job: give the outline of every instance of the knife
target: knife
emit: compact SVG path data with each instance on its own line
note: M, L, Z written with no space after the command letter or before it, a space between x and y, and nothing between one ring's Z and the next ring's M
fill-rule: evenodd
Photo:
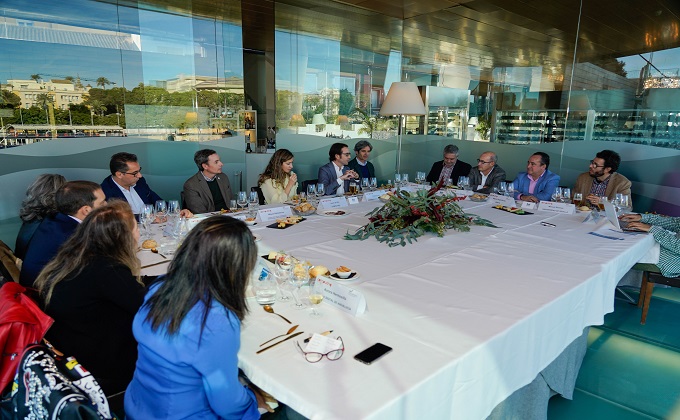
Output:
M282 340L281 340L262 349L256 352L256 354L259 354L273 347L299 335L305 333L302 331L291 335Z
M142 269L158 265L168 263L171 261L169 260L165 260L163 261L162 261L146 265L139 267Z

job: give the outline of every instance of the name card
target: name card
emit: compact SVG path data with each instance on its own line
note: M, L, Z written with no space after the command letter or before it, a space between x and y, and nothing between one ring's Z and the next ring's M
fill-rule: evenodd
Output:
M347 198L347 201L349 205L358 204L359 202L359 198L356 196L351 196Z
M562 203L547 201L540 201L538 209L542 211L546 211L555 213L568 214L575 214L575 205L568 203Z
M352 289L335 281L328 277L320 276L315 280L322 285L322 294L325 296L323 302L331 305L343 311L355 316L363 314L366 310L366 300L362 293L354 289Z
M347 200L343 197L335 197L331 198L327 198L319 200L319 207L325 209L329 209L347 207L348 205Z
M378 201L380 196L384 195L387 191L383 189L379 190L366 192L365 191L363 200L364 202L373 201Z
M264 222L276 221L276 219L284 218L290 216L292 216L292 212L290 206L283 206L281 207L277 207L258 210L258 216L261 221Z
M535 210L537 207L537 203L535 203L528 201L522 201L521 208L525 210Z
M500 205L508 207L516 207L516 205L515 200L511 197L501 195L493 193L489 195L489 203L492 205Z

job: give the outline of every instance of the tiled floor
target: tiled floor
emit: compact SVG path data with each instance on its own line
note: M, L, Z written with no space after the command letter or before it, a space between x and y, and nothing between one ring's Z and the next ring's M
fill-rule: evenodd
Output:
M680 289L663 288L656 286L645 326L640 324L641 309L617 298L614 312L607 315L603 326L591 327L589 338L589 347L578 376L574 398L571 402L558 396L551 399L548 412L548 420L575 419L583 420L596 419L680 419ZM637 293L630 294L637 299Z

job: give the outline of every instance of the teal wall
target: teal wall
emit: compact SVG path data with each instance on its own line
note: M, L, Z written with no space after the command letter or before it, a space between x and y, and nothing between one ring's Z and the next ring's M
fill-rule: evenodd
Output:
M236 192L238 182L234 172L258 174L265 168L246 168L242 138L229 138L208 142L171 142L134 138L102 137L52 140L0 150L0 239L12 246L19 227L18 211L28 185L41 173L60 173L70 180L82 179L100 182L109 175L108 164L111 154L123 151L137 154L145 177L154 190L166 199L178 198L184 181L197 171L193 161L194 152L202 148L215 149L225 164L223 171L228 175ZM511 145L494 143L450 140L439 136L406 136L402 149L402 171L413 177L416 171L428 171L434 161L441 160L443 147L451 142L460 148L460 159L474 165L481 152L492 150L499 156L498 164L507 172L509 181L524 170L528 156L537 151L544 151L551 156L551 170L562 176L561 185L572 186L578 174L587 170L589 162L599 150L612 149L621 154L623 162L619 171L633 182L634 207L636 211L657 211L665 214L680 215L680 151L637 144L597 141L578 141L532 145ZM295 171L301 181L317 178L318 167L328 162L328 148L336 141L344 142L352 149L358 139L341 140L324 137L281 133L277 139L279 147L291 150L295 156ZM382 181L393 178L396 159L396 136L385 140L371 139L374 149L370 159L375 165L378 178ZM244 188L248 186L244 177Z

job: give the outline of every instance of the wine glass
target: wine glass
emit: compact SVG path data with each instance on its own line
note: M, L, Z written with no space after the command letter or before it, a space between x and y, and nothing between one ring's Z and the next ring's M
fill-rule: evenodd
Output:
M318 183L316 186L316 195L319 199L325 195L325 187L323 183Z
M396 173L394 176L394 183L395 187L401 185L401 179L402 181L401 174Z
M157 200L155 203L155 212L156 216L159 220L159 222L163 222L167 221L167 204L165 200Z
M369 178L362 178L361 181L361 189L362 191L366 191L369 189L370 183Z
M179 202L178 200L169 200L168 203L167 210L168 214L173 215L178 215L180 211L180 207Z
M307 187L307 195L311 200L315 195L316 197L316 186L313 184L308 184Z
M370 180L370 186L371 190L376 190L377 188L377 178L375 177L371 177Z
M507 196L512 197L514 197L515 190L514 187L514 183L508 181L506 189L507 191Z
M299 296L301 287L309 282L310 278L309 272L310 268L310 264L307 262L302 262L294 259L293 265L292 274L290 278L290 282L296 287L297 293L292 293L296 303L292 305L294 309L304 309L308 306L299 300Z
M317 306L323 301L324 297L322 287L322 283L314 278L309 280L309 294L308 299L311 304L312 312L310 316L317 318L322 316L322 314L316 310L316 306Z
M583 194L581 193L574 193L572 202L575 206L579 207L583 205Z
M139 215L140 221L144 229L144 236L151 239L151 234L150 227L155 219L155 214L154 205L149 204L145 204L142 208Z
M403 173L402 175L401 173L401 179L402 183L404 186L408 184L409 182L409 175L407 173Z
M505 196L506 194L507 188L507 184L504 182L500 182L498 185L498 194L501 195Z
M283 254L277 256L275 263L275 276L278 287L281 292L279 298L280 301L289 301L290 297L284 294L283 291L287 291L292 292L292 289L288 289L287 286L292 285L289 281L293 267L293 258L288 255Z
M247 193L244 191L240 191L238 194L237 200L237 204L240 209L243 209L248 204Z
M552 201L557 202L561 200L562 194L562 188L557 186L551 196L552 200Z
M564 187L562 190L562 197L561 201L564 203L569 203L571 200L571 189L567 187Z

